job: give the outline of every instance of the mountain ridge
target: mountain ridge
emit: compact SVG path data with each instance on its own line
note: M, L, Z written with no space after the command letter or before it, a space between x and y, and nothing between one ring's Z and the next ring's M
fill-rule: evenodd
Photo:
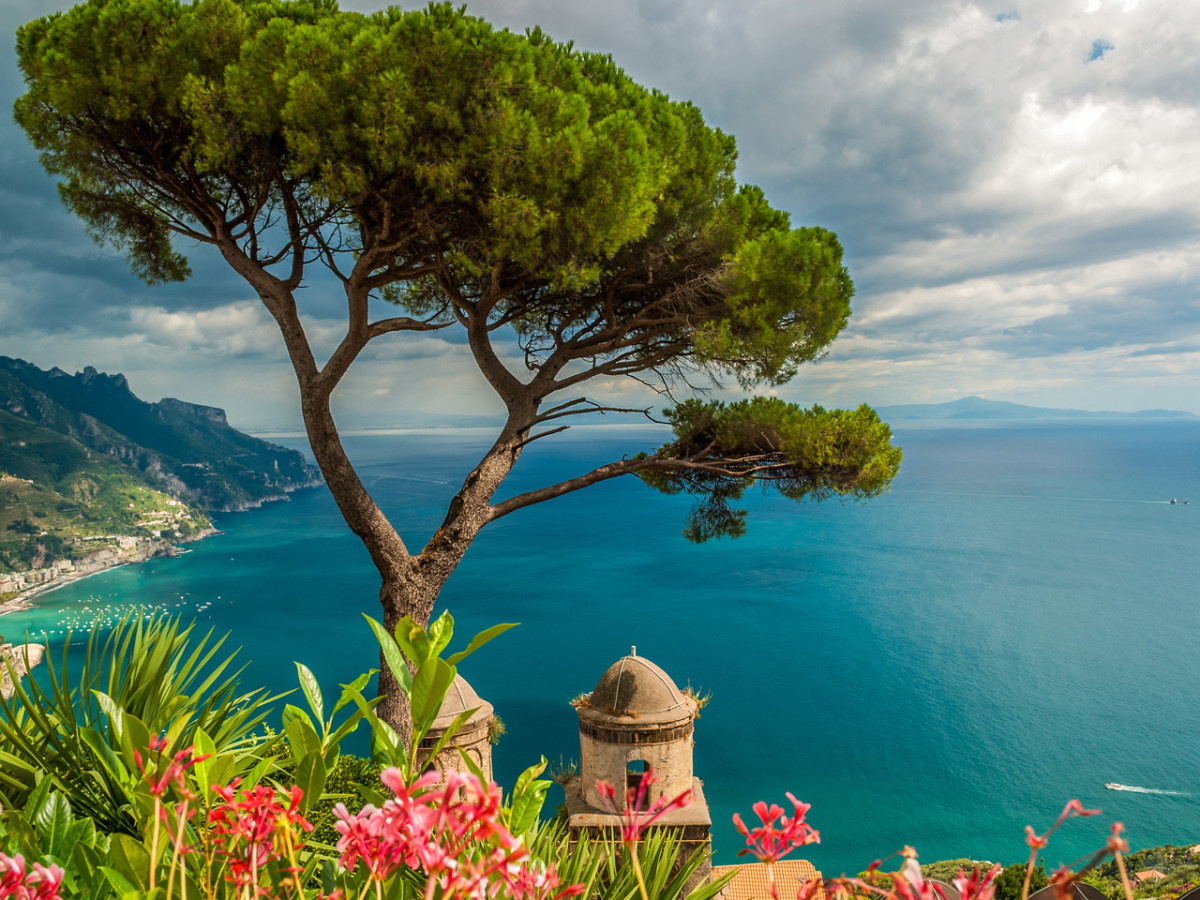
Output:
M965 421L1000 420L1083 419L1124 419L1157 418L1195 419L1200 417L1186 411L1157 409L1126 412L1067 409L1029 406L1005 401L992 401L973 394L953 401L934 404L903 404L876 407L877 412L886 420Z
M88 366L73 376L56 367L47 372L23 360L0 356L0 409L74 439L87 448L105 454L148 479L155 487L186 498L208 512L242 511L285 496L291 491L321 484L320 473L299 452L247 435L229 426L224 410L171 398L152 404L135 397L123 374L108 375Z

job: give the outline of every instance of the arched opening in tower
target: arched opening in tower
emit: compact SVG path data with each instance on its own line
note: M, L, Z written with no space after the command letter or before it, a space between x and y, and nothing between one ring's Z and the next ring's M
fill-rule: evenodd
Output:
M626 787L636 791L640 786L643 779L652 772L651 766L644 760L640 759L632 760L627 763L626 780Z

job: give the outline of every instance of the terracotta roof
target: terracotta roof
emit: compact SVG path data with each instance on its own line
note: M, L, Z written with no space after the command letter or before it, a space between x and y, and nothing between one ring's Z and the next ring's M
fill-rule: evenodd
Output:
M714 880L731 872L736 873L733 878L717 896L717 900L770 900L767 866L761 863L739 865L713 866L712 873ZM822 876L811 863L805 860L783 860L774 864L774 876L780 900L794 900L796 892L801 882L815 879L819 880ZM818 887L812 896L812 900L825 900L824 888Z
M1148 880L1159 880L1167 877L1166 874L1156 869L1148 869L1136 872L1135 877L1136 881L1140 882Z

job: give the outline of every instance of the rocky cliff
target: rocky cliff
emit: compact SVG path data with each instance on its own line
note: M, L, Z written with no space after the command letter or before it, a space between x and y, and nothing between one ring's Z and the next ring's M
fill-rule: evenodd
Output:
M73 376L57 368L46 371L22 360L0 356L0 409L72 439L88 449L101 453L145 479L152 486L183 498L208 511L244 510L287 495L291 490L320 484L320 473L298 452L254 438L229 427L223 410L170 398L152 404L133 395L123 374L104 374L89 366Z

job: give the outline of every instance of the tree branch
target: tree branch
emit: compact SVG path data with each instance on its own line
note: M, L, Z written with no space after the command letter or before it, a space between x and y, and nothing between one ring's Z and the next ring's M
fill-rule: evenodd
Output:
M641 459L626 459L601 466L583 475L509 498L491 507L491 517L493 521L519 509L555 498L600 482L653 467L660 459L658 453Z

